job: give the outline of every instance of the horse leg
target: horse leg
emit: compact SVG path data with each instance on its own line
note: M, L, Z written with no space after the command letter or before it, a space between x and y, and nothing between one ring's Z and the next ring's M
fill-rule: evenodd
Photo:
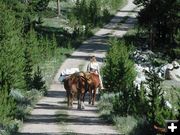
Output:
M70 93L69 98L69 108L73 108L73 93Z
M81 109L81 95L79 91L77 97L78 102L78 106L77 109Z
M67 101L68 109L70 105L70 100L69 93L70 92L66 91Z
M96 96L96 88L94 88L93 96L92 101L92 105L94 105Z
M92 98L92 89L89 89L89 104L91 104Z
M67 103L68 108L69 106L69 92L66 90Z
M82 109L85 109L84 100L85 96L85 92L83 93L81 93L81 105Z

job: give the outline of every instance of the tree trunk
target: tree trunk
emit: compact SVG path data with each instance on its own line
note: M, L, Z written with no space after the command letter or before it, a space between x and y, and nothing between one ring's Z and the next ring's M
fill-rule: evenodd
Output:
M57 13L59 18L60 16L61 13L60 12L60 0L57 0Z

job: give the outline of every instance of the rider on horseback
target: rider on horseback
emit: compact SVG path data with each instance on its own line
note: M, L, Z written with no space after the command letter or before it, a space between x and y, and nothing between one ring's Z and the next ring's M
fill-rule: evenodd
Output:
M102 81L100 74L100 72L99 63L97 61L95 56L91 56L90 58L90 62L87 67L87 71L89 72L93 72L99 75L100 83L100 89L104 89Z

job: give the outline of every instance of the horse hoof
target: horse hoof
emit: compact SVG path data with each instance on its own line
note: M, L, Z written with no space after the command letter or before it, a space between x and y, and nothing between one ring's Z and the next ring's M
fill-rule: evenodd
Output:
M68 106L68 109L72 109L73 107L72 106Z
M81 110L83 109L79 107L76 109Z
M82 109L85 109L85 106L82 106Z
M80 110L81 110L81 106L78 106L77 109Z

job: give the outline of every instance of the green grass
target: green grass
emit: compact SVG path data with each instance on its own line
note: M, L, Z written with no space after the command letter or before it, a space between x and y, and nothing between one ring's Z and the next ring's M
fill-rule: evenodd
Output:
M74 3L69 0L65 1L60 1L60 6L63 10L66 9L71 8L76 4ZM55 0L51 0L49 3L48 7L51 8L56 9L57 7L57 2Z
M42 22L43 21L42 27L43 26L47 26L56 28L67 27L67 23L68 24L67 20L60 18L43 18Z

